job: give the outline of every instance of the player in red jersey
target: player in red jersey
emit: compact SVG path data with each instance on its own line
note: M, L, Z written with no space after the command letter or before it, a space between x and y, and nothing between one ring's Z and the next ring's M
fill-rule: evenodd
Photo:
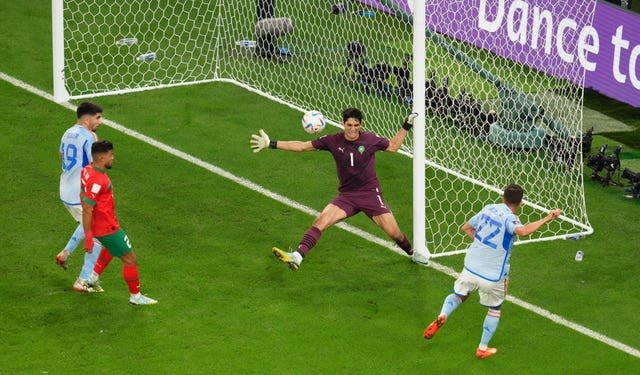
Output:
M82 221L85 234L85 251L91 252L94 244L94 238L104 245L87 285L94 287L99 287L99 276L110 262L113 256L119 257L123 263L123 275L130 292L130 303L136 305L145 305L158 303L157 301L141 294L136 255L133 251L129 238L119 225L115 213L115 204L112 184L106 173L112 167L113 157L113 146L111 142L104 140L93 143L91 151L93 162L84 168L81 175L81 197L83 209Z
M324 231L335 224L362 211L390 236L406 254L413 255L413 249L406 235L401 231L393 214L384 201L376 173L375 164L375 153L379 151L395 152L399 150L417 114L411 114L392 139L387 139L362 130L363 122L362 112L356 108L347 108L342 113L344 131L330 135L311 141L271 141L264 131L260 129L260 135L252 135L251 143L254 152L259 152L266 147L297 152L320 150L330 151L335 161L339 183L339 195L328 204L303 236L296 251L288 253L275 247L271 250L282 262L287 263L292 270L297 270L305 256L315 245Z

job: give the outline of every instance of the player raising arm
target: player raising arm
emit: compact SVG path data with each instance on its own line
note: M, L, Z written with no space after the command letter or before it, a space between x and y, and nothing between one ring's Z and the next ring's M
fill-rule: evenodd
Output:
M453 292L445 298L440 314L424 331L424 338L431 339L445 323L450 315L460 304L466 300L472 291L479 289L480 303L489 309L484 321L481 340L476 352L477 358L485 358L496 353L498 349L487 347L497 328L501 313L500 309L507 292L511 252L516 236L527 236L539 229L543 225L551 221L561 215L562 211L558 209L551 210L548 215L534 222L522 225L516 215L523 198L523 190L519 185L513 184L506 187L503 194L503 204L489 204L462 226L462 231L473 240L465 256L463 270L454 284Z
M112 167L113 157L113 146L111 142L104 140L96 142L92 145L93 163L83 169L81 177L81 193L83 209L83 226L85 234L85 251L91 252L94 245L94 237L102 244L103 248L88 281L90 287L99 287L99 276L111 261L113 256L119 257L123 263L123 276L130 292L130 303L136 305L145 305L158 303L157 301L141 294L136 255L133 251L129 238L119 225L115 213L115 204L112 184L106 173Z
M342 116L344 131L322 137L312 141L272 141L262 129L259 135L252 135L251 146L255 153L267 148L298 152L323 150L331 153L335 161L339 184L339 193L323 210L304 234L295 252L285 252L274 246L272 251L282 262L287 263L292 270L297 270L305 257L316 244L325 230L337 223L362 211L391 237L406 254L413 255L413 249L407 237L400 229L393 214L384 200L376 173L375 153L379 151L397 152L401 146L417 115L411 114L392 139L387 139L370 132L363 131L363 114L358 108L348 108L343 111Z

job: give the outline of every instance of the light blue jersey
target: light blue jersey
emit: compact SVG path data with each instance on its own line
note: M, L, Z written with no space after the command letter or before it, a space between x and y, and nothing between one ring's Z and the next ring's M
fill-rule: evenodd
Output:
M60 150L62 157L62 173L60 177L60 198L66 205L80 205L80 176L82 169L92 161L91 152L91 146L96 140L95 134L81 125L76 124L67 130L62 137L60 146Z
M476 229L474 241L469 248L465 257L464 266L468 271L480 277L490 281L498 281L504 278L509 272L509 262L512 246L516 237L514 232L515 228L522 225L506 204L492 204L486 206L468 222Z

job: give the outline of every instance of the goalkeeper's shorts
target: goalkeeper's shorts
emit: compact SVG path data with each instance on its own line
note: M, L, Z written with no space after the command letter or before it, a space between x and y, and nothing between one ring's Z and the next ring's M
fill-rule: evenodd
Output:
M331 203L345 211L348 218L362 211L370 218L391 212L391 211L387 206L379 189L376 188L371 190L361 191L341 192Z

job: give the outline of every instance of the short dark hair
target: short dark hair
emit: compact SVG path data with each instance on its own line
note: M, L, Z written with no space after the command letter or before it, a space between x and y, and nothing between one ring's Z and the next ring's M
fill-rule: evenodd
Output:
M94 159L96 155L105 153L113 149L113 145L110 141L106 140L102 140L100 141L96 141L96 142L92 144L91 152Z
M504 189L504 193L503 195L506 203L511 204L520 204L522 200L524 192L522 187L516 184L510 184Z
M85 115L95 115L103 112L103 109L98 105L94 103L88 102L83 102L78 106L76 111L77 115L77 118L80 118Z
M354 118L358 120L358 121L362 123L363 117L362 111L357 108L346 108L342 113L343 122L345 122L350 118Z

